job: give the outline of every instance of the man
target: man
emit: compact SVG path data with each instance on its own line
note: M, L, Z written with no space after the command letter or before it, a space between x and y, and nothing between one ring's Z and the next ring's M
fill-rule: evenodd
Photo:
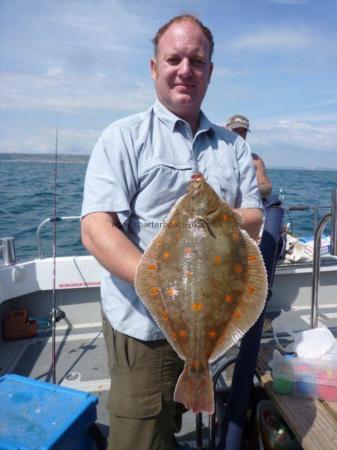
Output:
M270 195L272 191L272 184L270 180L267 175L265 165L261 157L255 153L252 153L253 162L256 172L257 181L261 196L264 199ZM226 127L230 129L246 140L247 133L250 132L249 125L249 120L245 116L237 114L229 118Z
M174 436L181 425L182 406L173 402L173 392L182 367L181 362L136 294L133 285L136 269L143 251L157 232L176 200L184 194L193 172L200 171L217 192L243 215L243 227L256 239L262 222L261 204L250 153L243 141L238 142L229 131L210 123L200 109L213 69L211 58L214 44L211 32L195 16L183 15L174 18L159 29L153 41L155 51L150 65L158 99L148 111L114 122L102 134L95 147L89 162L86 179L82 212L82 239L85 246L97 259L105 269L101 289L104 331L108 352L111 377L109 450L173 450L178 448Z

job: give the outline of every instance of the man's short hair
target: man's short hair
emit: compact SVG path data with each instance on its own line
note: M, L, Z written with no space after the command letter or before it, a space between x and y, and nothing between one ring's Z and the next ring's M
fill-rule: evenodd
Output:
M210 60L213 54L214 46L214 41L212 33L208 27L207 27L194 15L186 13L182 14L174 17L169 21L159 28L155 36L152 40L154 47L154 55L157 56L159 43L160 39L164 33L172 24L181 22L185 20L189 20L199 26L209 43L210 49Z

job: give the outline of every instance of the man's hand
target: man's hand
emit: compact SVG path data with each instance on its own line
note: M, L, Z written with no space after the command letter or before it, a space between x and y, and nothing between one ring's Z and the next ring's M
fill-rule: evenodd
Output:
M238 208L233 210L242 216L243 221L240 227L248 232L251 238L258 240L261 228L263 221L263 214L261 210L257 208Z

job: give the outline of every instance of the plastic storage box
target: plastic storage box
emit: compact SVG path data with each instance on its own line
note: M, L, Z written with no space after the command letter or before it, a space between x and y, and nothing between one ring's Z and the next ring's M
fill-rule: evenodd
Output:
M325 361L304 359L290 356L286 356L273 365L273 387L278 393L285 394L295 394L295 395L337 402L337 361Z
M92 442L88 437L87 431L96 419L96 405L99 400L96 396L80 391L11 374L0 377L0 450L38 450L86 450L90 448Z
M300 241L304 243L305 245L304 252L313 257L314 247L314 236L312 235L310 236L305 236L300 238ZM321 246L320 255L322 256L330 253L330 236L326 235L323 235L321 239Z

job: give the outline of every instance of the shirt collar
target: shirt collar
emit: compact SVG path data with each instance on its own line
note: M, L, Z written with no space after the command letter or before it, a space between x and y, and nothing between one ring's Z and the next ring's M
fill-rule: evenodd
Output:
M171 112L157 99L153 106L153 110L160 120L167 125L172 132L174 132L175 128L178 123L188 123ZM200 111L200 116L199 125L196 135L202 132L206 132L213 128L213 125L202 111Z

